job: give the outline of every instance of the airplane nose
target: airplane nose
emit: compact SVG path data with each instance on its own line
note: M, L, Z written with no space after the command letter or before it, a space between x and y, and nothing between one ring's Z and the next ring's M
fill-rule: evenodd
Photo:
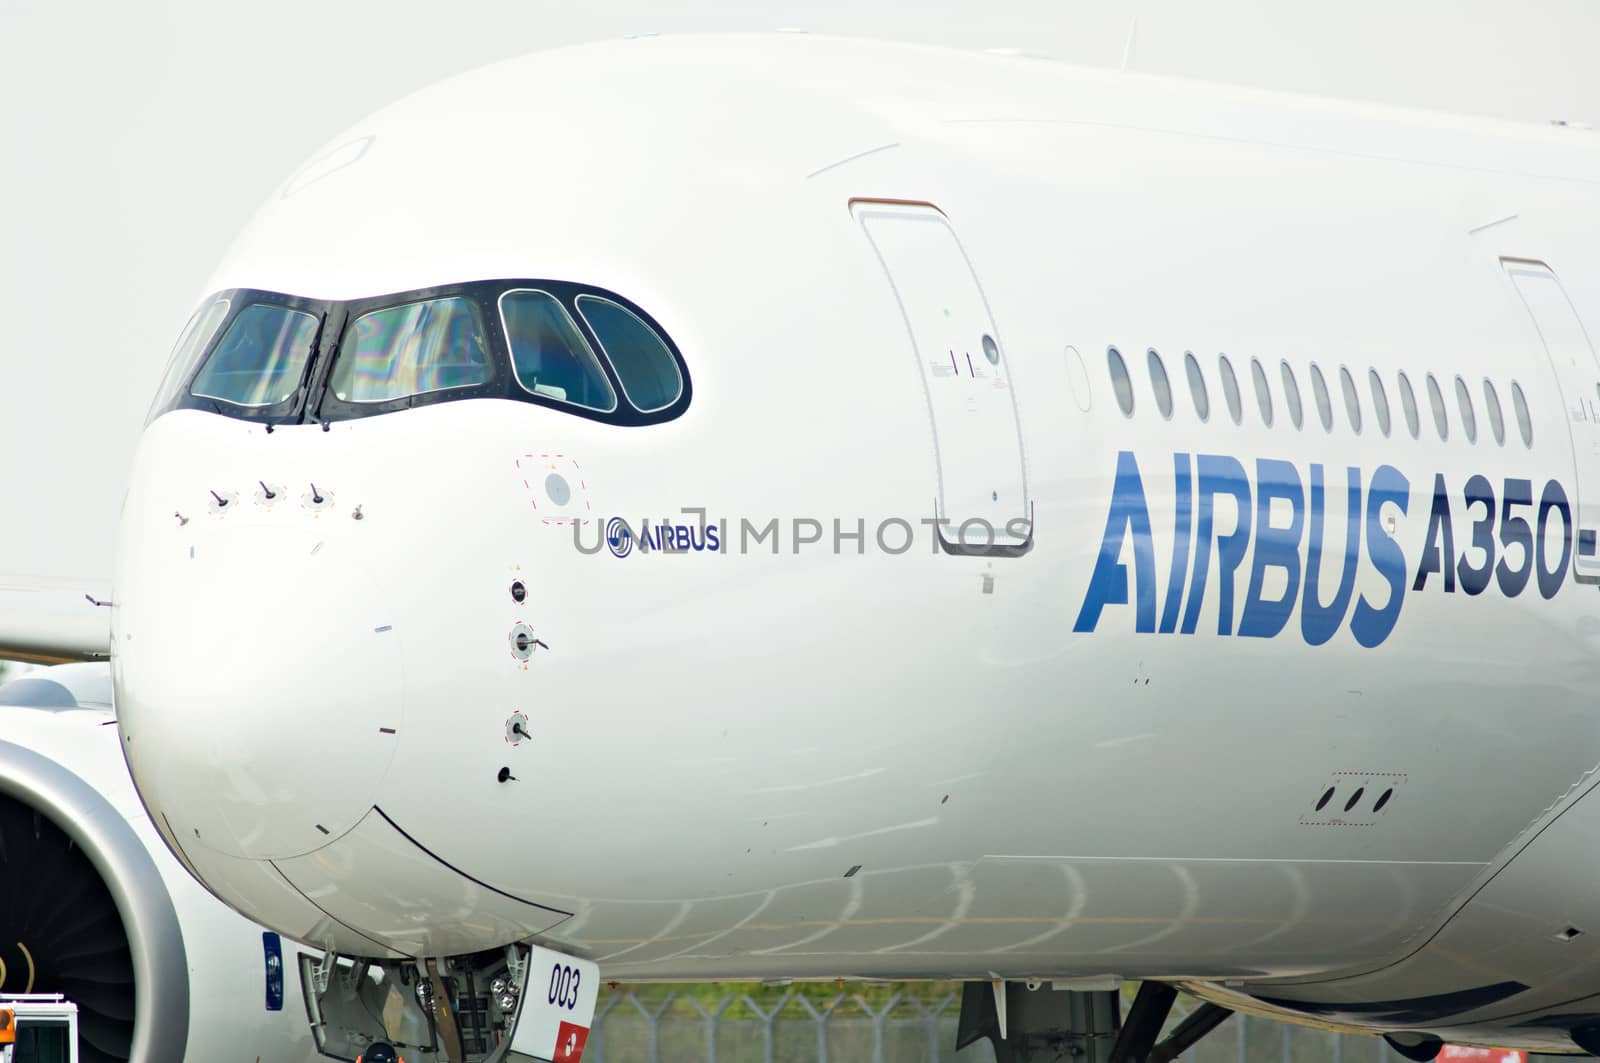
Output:
M285 859L318 849L349 830L369 811L393 757L402 725L402 637L385 616L381 581L352 545L310 529L235 525L164 553L145 578L119 592L118 712L131 770L148 802L185 846L199 843L228 855L256 859Z

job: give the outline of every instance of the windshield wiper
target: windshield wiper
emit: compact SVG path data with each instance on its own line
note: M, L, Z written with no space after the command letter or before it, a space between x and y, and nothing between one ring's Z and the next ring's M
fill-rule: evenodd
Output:
M313 399L312 389L317 379L326 380L326 374L319 372L324 363L331 363L339 345L335 338L326 352L321 351L323 337L330 311L324 310L319 316L317 328L310 345L310 354L301 387L301 404L302 418L307 417L320 425L325 432L330 430L330 425L320 417L320 400L314 413L311 408Z

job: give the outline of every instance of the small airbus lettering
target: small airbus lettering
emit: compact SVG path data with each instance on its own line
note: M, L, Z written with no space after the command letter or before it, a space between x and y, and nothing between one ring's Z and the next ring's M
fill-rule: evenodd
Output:
M674 552L703 551L717 552L721 550L718 526L712 523L699 526L685 524L656 524L652 526L647 523L635 536L642 551Z

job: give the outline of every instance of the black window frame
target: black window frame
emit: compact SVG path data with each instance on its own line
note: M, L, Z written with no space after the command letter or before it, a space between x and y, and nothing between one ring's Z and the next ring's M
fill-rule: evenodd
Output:
M480 384L431 391L374 402L340 400L333 391L330 383L333 369L342 353L347 331L363 316L382 310L445 298L459 298L466 294L451 286L352 301L342 304L343 314L336 343L328 345L328 355L321 360L317 383L313 389L317 396L316 419L333 422L350 420L424 406L443 401L499 397L502 382L500 378L507 368L499 357L505 341L496 321L491 321L479 299L465 295L478 314L484 332L491 373L488 380Z
M196 409L237 419L275 425L300 423L310 397L314 392L321 352L329 337L329 325L337 305L333 303L266 290L235 288L209 294L202 303L202 308L220 299L229 300L228 311L184 376L173 382L175 393L163 402L155 417L174 409ZM191 390L217 348L242 313L256 305L267 305L310 314L318 319L319 325L299 383L291 396L282 402L266 406L238 404L214 397L192 395Z
M692 401L692 374L676 342L652 315L620 293L595 285L545 278L518 277L439 285L344 301L320 300L261 289L235 288L207 294L202 306L222 297L230 300L228 314L180 382L176 380L173 394L162 399L155 416L177 409L195 409L268 425L347 422L441 403L481 398L496 398L527 403L603 423L639 428L682 417ZM485 383L432 391L379 402L352 402L336 399L327 384L350 324L367 313L410 303L461 296L475 303L489 348L491 376ZM190 395L190 388L239 313L259 303L317 314L322 322L300 386L289 400L270 407L251 407ZM517 289L539 289L553 296L562 306L593 353L618 401L613 411L599 411L528 391L517 381L497 303L502 293ZM676 362L682 389L672 404L645 412L631 404L601 343L575 305L580 294L608 299L629 311L657 335Z
M587 298L596 303L605 303L611 301L593 291L586 290L575 295L572 300L572 307L587 329L586 335L592 335L598 346L596 352L602 362L609 364L615 372L619 382L625 385L620 399L642 413L653 413L672 405L669 403L654 407L646 407L629 395L620 371L616 371L616 364L612 353L607 351L599 330L584 311L582 300ZM997 343L986 333L983 337L985 356L996 366L1000 361L1000 354ZM680 359L674 354L674 364L679 373L679 383L680 393L685 384ZM645 324L646 329L664 341L664 335L658 328ZM633 316L626 304L619 301L611 304Z

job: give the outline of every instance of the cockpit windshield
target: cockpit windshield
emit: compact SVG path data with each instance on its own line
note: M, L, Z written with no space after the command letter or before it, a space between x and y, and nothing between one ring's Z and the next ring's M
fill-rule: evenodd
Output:
M190 319L176 344L156 400L157 405L153 407L147 419L152 419L160 410L160 404L186 381L193 372L199 358L215 335L217 330L226 318L231 302L225 298L214 298L205 303Z
M318 316L278 305L257 304L246 307L236 316L189 389L194 397L218 400L242 407L268 407L291 400L302 382L320 323Z
M183 331L151 417L176 408L192 408L270 424L321 423L382 414L443 401L486 397L527 402L610 423L646 424L669 420L684 412L690 398L689 379L678 350L645 312L614 293L566 281L477 281L346 302L324 301L254 289L233 289L210 296Z
M385 402L443 390L485 384L491 377L489 352L477 306L467 298L453 297L402 304L362 315L349 325L328 383L335 397L342 402L365 403Z

